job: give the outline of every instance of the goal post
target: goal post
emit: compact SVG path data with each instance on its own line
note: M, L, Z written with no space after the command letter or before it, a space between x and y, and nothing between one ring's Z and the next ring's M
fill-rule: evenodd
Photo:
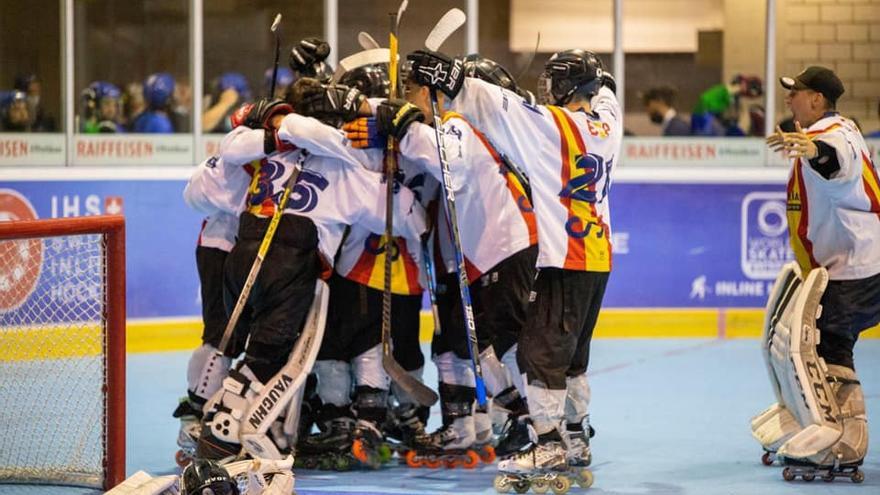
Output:
M87 486L108 489L125 479L125 223L123 215L109 215L56 219L0 221L0 483L30 483Z

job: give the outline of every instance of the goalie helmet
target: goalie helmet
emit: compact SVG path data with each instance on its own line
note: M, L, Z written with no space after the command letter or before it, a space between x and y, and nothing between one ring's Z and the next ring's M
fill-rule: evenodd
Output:
M343 74L338 83L356 88L364 95L370 98L387 98L389 95L390 85L387 64L377 64L355 68Z
M576 92L589 98L597 93L601 86L605 70L601 61L595 53L580 49L572 49L553 54L545 65L544 71L539 78L538 83L539 96L544 104L562 105L567 103Z
M239 490L237 485L225 468L213 461L202 459L196 459L185 468L181 476L182 482L182 495L239 495Z
M488 58L483 57L478 54L471 54L466 57L463 64L465 76L477 78L509 90L516 92L518 88L513 76L502 66L496 62Z

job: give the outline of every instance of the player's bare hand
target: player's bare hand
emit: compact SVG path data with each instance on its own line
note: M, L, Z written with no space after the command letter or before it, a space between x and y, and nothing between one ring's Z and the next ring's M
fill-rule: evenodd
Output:
M818 154L818 148L806 132L800 125L800 123L795 121L796 131L792 133L785 133L784 138L784 149L788 157L793 158L803 158L810 159L815 158Z

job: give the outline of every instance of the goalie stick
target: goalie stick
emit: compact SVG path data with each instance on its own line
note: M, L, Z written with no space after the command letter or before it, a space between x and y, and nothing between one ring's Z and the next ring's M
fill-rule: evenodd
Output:
M444 136L442 130L442 121L435 88L431 88L430 92L435 134L437 142L438 155L441 166L442 175L443 199L446 210L446 217L452 237L459 277L459 287L463 308L468 341L468 347L475 376L475 383L477 400L480 406L486 406L486 393L479 356L473 307L469 288L466 268L463 255L455 205L455 198L451 173L446 153ZM425 40L425 47L432 51L437 51L445 40L466 21L466 15L459 9L451 9L440 20Z
M396 147L393 139L387 139L384 172L386 184L386 211L384 241L384 279L382 313L382 331L383 367L390 378L414 400L424 406L432 406L439 398L437 393L410 374L394 359L391 346L391 283L393 246L395 241L392 235L393 221L393 196L394 178L397 168ZM397 38L400 18L407 7L408 0L403 0L397 13L390 13L389 56L390 99L396 98L398 93L398 66L397 61L398 45Z

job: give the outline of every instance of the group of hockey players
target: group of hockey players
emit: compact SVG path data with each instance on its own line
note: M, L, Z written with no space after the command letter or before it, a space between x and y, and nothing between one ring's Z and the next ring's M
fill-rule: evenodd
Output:
M622 117L613 79L594 53L577 49L556 53L545 63L536 98L498 64L477 54L457 59L429 49L410 53L401 78L402 98L392 98L388 64L370 63L330 77L327 44L311 37L293 46L290 64L297 76L282 99L274 95L241 106L232 116L219 153L198 166L184 192L187 203L206 215L196 252L205 324L203 343L189 359L187 395L173 415L181 419L179 460L195 487L218 483L213 493L234 493L222 465L259 480L248 493L283 493L291 490L293 462L305 467L343 470L357 464L376 468L396 454L410 467L472 467L499 459L496 490L566 493L573 483L591 486L588 364L591 339L612 265L609 193L613 168L621 155ZM797 161L789 187L789 218L798 261L781 274L768 306L764 353L779 402L753 420L753 432L767 450L804 478L857 473L868 443L863 399L851 360L857 331L878 322L878 260L851 229L851 220L880 238L880 182L852 123L833 112L836 97L826 80L806 73L785 81L791 103L808 131L774 134L767 142L790 153ZM417 339L423 292L430 289L437 315L430 355L438 370L441 428L427 432L429 404L389 373L389 358L420 381L425 361ZM844 261L817 239L851 239L855 247ZM391 308L384 316L385 255L391 252ZM847 204L831 211L810 207L830 197ZM802 102L801 90L826 95L828 101ZM390 319L390 343L383 338L383 319ZM822 343L815 328L821 298ZM388 207L392 220L392 237L386 236ZM840 194L826 185L839 177ZM262 260L255 279L250 276L256 260ZM482 405L482 385L490 399Z
M611 76L594 53L582 50L560 52L547 61L538 97L518 86L506 68L477 54L458 60L430 50L410 53L400 78L402 98L389 98L389 63L369 63L331 79L325 60L329 52L325 42L310 37L293 46L290 59L297 77L283 98L264 98L241 106L230 118L232 130L222 139L219 154L200 164L183 193L187 203L206 215L196 253L203 300L204 342L192 355L188 368L188 393L173 415L181 419L179 462L224 464L244 457L279 461L292 454L299 466L343 469L358 464L377 468L395 453L411 467L472 467L501 458L496 489L566 492L573 482L590 486L587 364L590 342L611 267L611 238L608 199L611 172L620 150L623 123ZM438 372L442 427L427 432L429 405L390 377L383 362L383 305L387 206L392 207L391 358L420 382L425 361L418 342L422 292L430 288L437 315L431 353ZM255 281L248 277L277 208L281 216ZM319 325L323 333L313 366L304 339ZM234 309L243 290L247 297L239 317ZM470 296L462 299L458 280L465 280ZM391 202L385 197L388 176L393 179ZM478 401L483 383L490 401ZM460 278L459 259L467 272Z

